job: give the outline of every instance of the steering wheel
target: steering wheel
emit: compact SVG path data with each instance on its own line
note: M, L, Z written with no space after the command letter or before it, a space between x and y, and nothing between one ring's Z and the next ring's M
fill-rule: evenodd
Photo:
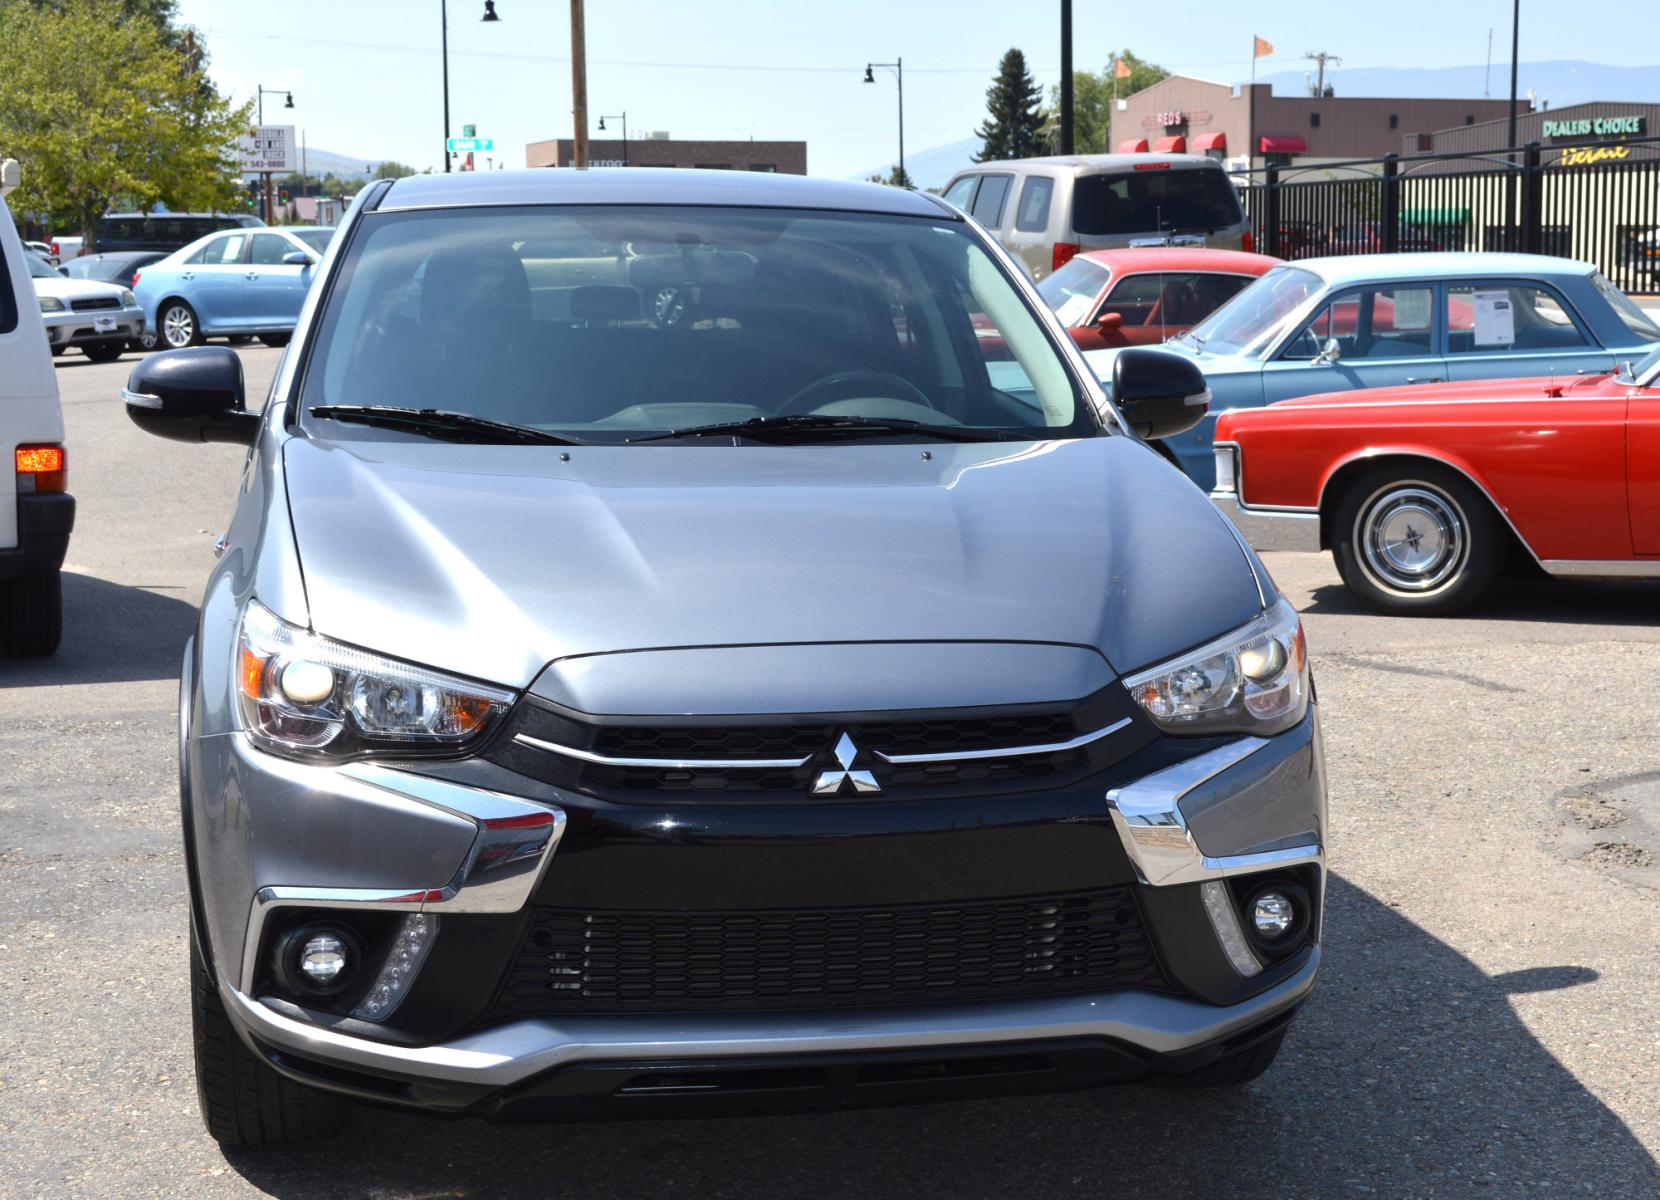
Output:
M779 409L780 416L810 412L819 393L848 384L858 383L878 386L888 390L883 393L891 398L904 400L931 408L935 408L926 393L901 376L887 371L867 369L855 369L831 373L808 384L790 396Z

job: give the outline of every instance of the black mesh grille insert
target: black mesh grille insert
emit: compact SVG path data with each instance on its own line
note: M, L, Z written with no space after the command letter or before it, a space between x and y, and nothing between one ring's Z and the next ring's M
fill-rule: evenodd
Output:
M1066 741L1077 733L1069 713L1037 713L931 720L910 720L847 725L818 723L768 725L652 726L612 725L597 728L592 751L611 758L787 758L819 753L846 728L862 749L895 754L931 753L999 748Z
M118 297L98 297L86 299L75 299L71 301L71 309L76 312L91 311L120 308L120 301Z
M1128 886L1093 891L1000 900L807 911L631 912L538 908L487 1023L556 1014L740 1012L856 1006L875 1007L1026 997L1127 988L1168 990Z

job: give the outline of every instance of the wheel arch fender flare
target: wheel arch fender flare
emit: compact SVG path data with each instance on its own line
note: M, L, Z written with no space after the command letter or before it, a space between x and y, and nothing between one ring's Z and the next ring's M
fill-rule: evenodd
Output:
M1449 470L1460 476L1481 494L1525 552L1537 563L1540 558L1515 524L1506 508L1499 502L1478 469L1461 455L1411 444L1383 444L1352 451L1334 460L1320 478L1317 507L1320 517L1321 549L1330 549L1332 545L1331 520L1345 481L1369 466L1392 459L1413 459Z

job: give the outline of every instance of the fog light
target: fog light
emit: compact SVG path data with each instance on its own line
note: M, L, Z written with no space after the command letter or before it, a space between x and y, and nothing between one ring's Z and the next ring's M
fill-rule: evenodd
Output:
M1265 941L1276 941L1288 934L1297 924L1296 906L1289 897L1277 891L1266 891L1256 896L1252 904L1251 919L1256 934Z
M341 979L350 965L350 954L345 940L331 933L322 933L311 937L303 944L299 956L299 968L303 977L319 990L329 990Z

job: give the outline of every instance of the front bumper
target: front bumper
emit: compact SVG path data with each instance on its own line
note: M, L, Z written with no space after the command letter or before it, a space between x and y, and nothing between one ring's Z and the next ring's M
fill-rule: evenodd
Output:
M1083 788L955 804L820 805L780 815L765 809L605 804L484 764L312 767L269 758L236 734L200 739L191 775L214 784L195 788L196 858L221 995L248 1044L285 1074L348 1094L439 1110L491 1113L571 1072L672 1072L665 1064L765 1065L926 1053L955 1061L968 1054L1054 1045L1110 1054L1123 1073L1202 1060L1286 1019L1308 993L1318 967L1326 787L1316 711L1297 729L1270 739L1159 740ZM454 1007L487 1006L533 904L584 902L647 908L692 895L715 908L743 891L762 910L792 896L813 904L896 903L1020 895L1099 883L1132 886L1172 987L1166 992L1127 989L960 1003L792 1011L546 1016L482 1025ZM306 910L451 913L409 999L388 1027L308 1008L272 991L262 958L283 920L304 919ZM1317 908L1306 946L1247 975L1230 964L1199 895L1235 877L1302 871ZM490 850L492 822L523 832L525 816L548 814L540 836L505 854Z
M46 330L49 344L54 347L79 345L117 339L136 339L144 333L146 326L142 307L128 307L78 312L68 311L42 314L42 322Z
M1210 499L1234 524L1252 547L1259 551L1283 550L1317 552L1321 550L1320 517L1317 512L1298 510L1270 510L1251 508L1242 504L1234 490L1217 490L1210 493Z

